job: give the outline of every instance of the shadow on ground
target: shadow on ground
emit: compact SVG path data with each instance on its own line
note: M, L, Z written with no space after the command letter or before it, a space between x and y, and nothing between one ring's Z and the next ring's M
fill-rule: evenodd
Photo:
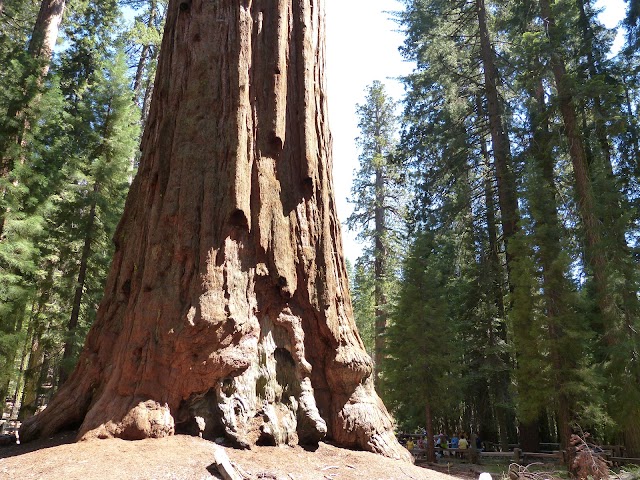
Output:
M76 439L77 432L70 431L62 433L50 438L38 440L22 444L14 444L7 446L0 446L0 458L7 458L21 455L62 445L74 443Z

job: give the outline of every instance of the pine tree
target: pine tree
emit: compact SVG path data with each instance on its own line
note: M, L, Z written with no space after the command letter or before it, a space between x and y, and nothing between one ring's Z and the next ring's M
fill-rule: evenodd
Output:
M83 155L84 161L79 165L80 169L74 186L75 194L71 205L59 206L64 211L75 211L72 224L67 227L79 240L83 247L73 255L80 260L77 269L77 278L67 330L62 362L61 383L75 362L75 357L95 314L95 305L102 291L109 260L113 251L110 240L123 207L130 174L130 159L138 139L137 112L133 106L128 89L125 57L120 53L115 58L102 60L105 64L94 73L94 82L83 96L83 115L78 119L76 136L82 134L83 125L92 125L91 131L84 134L93 138ZM60 215L59 220L63 225L69 222L68 217ZM84 321L81 323L81 309L84 310ZM89 271L94 280L88 277Z
M141 122L144 126L148 115L159 51L167 6L167 0L130 0L122 3L133 8L138 12L132 29L127 35L129 41L138 57L135 73L133 79L133 90L137 105L142 111Z
M367 257L372 259L373 282L375 309L375 344L374 355L376 384L379 385L381 365L383 361L385 338L390 297L390 275L398 249L397 232L401 215L401 179L398 167L393 161L394 139L396 125L395 102L386 94L382 82L376 81L368 88L365 103L356 107L359 120L360 135L357 141L361 151L359 168L356 173L352 190L352 200L355 204L354 211L346 223L353 229L360 228L359 238L364 242Z
M4 94L0 98L0 105L4 113L0 121L0 280L0 373L0 398L6 398L14 372L14 363L24 341L24 334L29 330L25 320L36 271L38 250L35 242L42 230L50 181L45 170L46 166L43 159L49 146L41 141L52 124L57 122L58 95L47 76L65 5L62 0L42 0L38 14L25 2L8 2L3 6L2 31L0 50L3 65L8 65L1 78ZM10 14L14 22L6 21Z
M356 262L351 278L351 292L355 319L358 330L368 353L373 357L375 350L375 315L374 278L370 263L364 257L360 257Z
M636 49L640 41L640 0L627 0L628 5L626 17L624 21L624 24L627 30L627 40L629 50Z
M406 2L407 10L403 18L409 32L404 53L417 61L419 73L409 77L409 88L405 147L415 162L430 163L419 168L421 185L417 193L421 210L434 208L435 204L449 205L447 199L456 181L460 188L471 181L473 193L468 197L475 216L481 211L488 213L478 224L486 226L488 233L483 238L500 240L486 248L496 253L484 257L489 263L495 259L490 289L492 293L481 301L471 302L492 319L489 335L483 341L494 366L490 382L494 404L497 408L500 427L492 430L500 433L501 443L506 444L515 433L513 407L510 400L509 355L504 349L501 353L495 345L507 342L506 315L509 310L504 297L506 290L502 288L508 278L507 273L503 268L505 251L503 244L517 231L517 207L511 155L506 127L506 107L498 89L500 83L483 3L445 2L432 1L424 2ZM487 174L494 179L489 182L488 208L476 200L485 189L485 181L477 182ZM435 208L445 215L438 220L445 224L450 221L451 212L446 208ZM487 390L478 381L476 391ZM501 224L504 235L499 235L496 227ZM485 139L492 135L491 149ZM470 291L471 295L481 295L480 290ZM485 172L479 165L489 166ZM486 112L491 105L491 116ZM510 252L508 266L513 257ZM498 201L493 201L496 191ZM488 298L491 304L484 303Z
M35 410L38 393L45 381L56 383L48 369L61 363L58 354L64 345L63 324L75 316L81 326L74 343L82 342L86 331L93 319L112 250L110 239L123 206L130 173L125 175L137 136L137 119L133 113L124 58L114 56L116 51L110 39L117 17L114 3L72 10L66 31L68 46L53 65L53 74L37 104L44 107L26 133L22 155L26 159L20 184L23 188L22 200L33 198L21 207L32 223L37 219L38 230L28 232L27 241L31 248L28 269L21 268L13 283L30 285L19 303L15 298L5 298L4 306L11 309L22 308L25 313L18 317L23 324L25 351L18 374L10 373L16 384L15 398L24 397L23 417ZM19 245L17 236L13 235L0 244L0 252L12 253ZM78 277L78 259L81 264L89 267L80 290L68 280ZM92 228L87 228L89 213L94 211ZM8 226L15 225L19 217L14 213ZM25 377L23 395L19 390L23 381L21 375ZM82 256L82 244L90 246ZM98 18L102 20L97 29L93 25ZM68 312L59 305L69 305ZM100 191L91 193L98 184ZM73 292L78 292L74 305Z
M407 428L418 425L427 425L427 439L432 453L433 426L435 418L455 417L457 400L462 397L458 378L461 368L461 352L452 346L455 335L451 314L450 288L453 281L455 265L455 250L448 238L428 231L417 235L404 264L404 277L399 296L399 303L388 328L387 359L384 364L385 386L385 396L401 425Z

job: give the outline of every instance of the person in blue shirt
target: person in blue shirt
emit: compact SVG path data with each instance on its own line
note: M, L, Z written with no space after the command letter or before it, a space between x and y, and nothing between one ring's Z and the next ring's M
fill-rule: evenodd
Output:
M450 440L451 449L452 448L458 449L456 448L458 448L459 440L459 439L456 433L455 432Z

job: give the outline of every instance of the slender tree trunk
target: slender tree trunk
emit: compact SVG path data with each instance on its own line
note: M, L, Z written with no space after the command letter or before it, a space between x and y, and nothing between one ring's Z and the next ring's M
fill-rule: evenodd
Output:
M29 355L28 345L30 342L33 331L32 324L29 322L26 336L23 343L22 352L20 356L20 366L16 375L13 377L15 381L15 387L11 396L12 402L12 407L9 413L9 417L13 419L17 418L18 410L20 406L21 395L24 383L25 365ZM17 344L14 353L14 360L18 350ZM4 400L5 396L2 396L3 407L5 406ZM35 308L35 305L32 305L32 315ZM19 328L22 329L22 322L19 323ZM8 390L8 383L7 386L7 394Z
M508 365L509 361L508 353L498 354L498 341L507 342L506 313L504 301L503 280L504 276L499 254L499 245L495 214L494 192L490 164L490 158L485 139L481 138L481 150L486 166L484 188L485 197L487 233L489 242L489 249L487 257L491 288L491 295L500 323L497 329L493 326L494 318L489 315L487 329L489 345L491 349L490 360L493 366L489 381L495 396L495 408L498 425L499 441L502 448L507 449L509 442L509 419L512 410L509 406L510 400L510 378ZM483 111L480 100L478 104L479 111Z
M115 237L116 251L103 299L77 367L45 411L23 423L20 436L26 441L79 423L81 438L117 436L128 439L166 436L196 426L196 416L206 419L205 437L225 436L238 445L318 442L325 434L337 443L409 460L410 454L396 441L389 415L373 389L372 364L356 331L332 190L330 145L324 90L324 4L305 0L268 2L236 1L170 1L169 7L152 107L143 140L143 157Z
M58 385L63 385L68 377L67 365L74 353L75 333L78 325L87 272L94 232L94 227L96 219L97 197L100 191L100 183L95 181L92 191L92 200L87 222L85 233L83 249L82 250L71 315L67 327L67 337L64 345L61 369L60 369Z
M43 289L29 321L29 326L33 331L29 344L28 362L24 374L24 385L18 418L22 420L32 415L36 412L36 407L37 393L39 386L38 382L40 377L44 358L44 351L42 338L47 327L46 322L43 318L43 312L50 299L50 290L52 287L53 276L55 271L54 265L47 265L47 276L43 284Z
M476 11L478 20L481 54L484 77L484 87L487 103L487 111L489 122L499 205L501 217L502 233L503 242L505 246L506 266L509 289L512 294L516 290L512 272L516 257L515 253L509 247L511 241L518 231L519 214L517 202L516 185L512 170L511 148L509 138L502 117L502 108L497 87L499 82L499 78L487 23L486 10L484 0L476 0ZM514 334L518 336L518 330L514 329Z
M605 120L608 116L603 106L601 96L596 93L593 97L594 105L594 119L596 136L602 151L602 166L605 173L604 197L608 199L607 206L607 215L602 215L604 224L611 237L615 238L618 256L615 260L621 267L625 282L622 293L623 301L623 312L630 335L635 335L632 317L638 313L638 308L636 262L629 261L631 256L625 236L625 229L619 220L623 215L622 201L612 163L612 148L608 136ZM584 49L587 59L588 74L591 79L595 78L599 73L594 55L593 33L590 21L586 13L584 0L577 0L580 16L580 23L583 37ZM632 136L635 133L631 129ZM587 137L584 142L588 142Z
M153 82L148 72L151 64L157 60L158 50L154 45L144 44L142 50L134 78L133 90L136 103L141 108L141 125L146 125L153 86ZM147 28L155 28L159 13L157 1L151 0L149 6L149 17L147 23Z
M44 362L44 351L42 339L44 332L43 326L37 325L35 328L30 347L29 360L25 372L25 381L22 396L20 410L18 417L21 421L36 413L37 392L40 386L39 382Z
M13 419L17 418L21 405L22 396L26 380L26 366L30 358L30 346L33 334L33 326L30 322L28 326L28 331L25 339L21 357L19 369L13 396L12 396L13 406L9 417Z
M430 401L426 399L425 404L426 430L426 449L427 461L435 463L436 461L434 438L433 418Z
M500 427L497 420L497 412L496 407L492 401L490 387L493 389L493 385L485 379L478 379L478 383L472 388L476 393L474 400L476 407L476 415L479 435L484 439L496 443L500 438ZM454 432L459 428L455 422L449 432Z
M597 294L598 305L603 316L612 310L612 302L608 289L608 284L605 271L606 265L606 260L601 248L602 237L599 221L595 212L595 202L590 179L583 140L578 125L578 120L573 103L573 98L569 85L565 64L557 52L552 51L551 58L551 65L558 93L558 99L565 130L569 145L569 151L573 167L578 204L586 240L587 259L593 271ZM541 13L548 27L548 33L553 44L552 35L556 27L549 0L540 0ZM600 324L597 329L600 334L604 334L604 325Z
M3 414L5 407L5 399L9 396L12 377L11 373L14 369L19 348L17 344L10 346L10 350L6 354L6 363L3 365L6 371L2 372L2 377L0 377L0 401L2 402L0 410ZM9 314L10 324L5 332L17 338L23 327L27 307L25 299L20 298L13 300L17 305Z
M596 137L602 151L605 170L613 181L612 153L605 122L607 115L604 109L600 95L597 94L593 96L595 116L594 116ZM599 74L594 55L594 50L593 34L589 19L586 13L585 4L584 0L576 0L579 11L579 23L582 31L583 51L587 58L587 65L589 77L593 79Z
M144 44L142 49L134 78L133 88L136 101L137 102L142 91L143 80L145 69L148 68L148 63L150 59L152 51L152 45L148 44ZM149 17L147 23L147 28L154 28L157 15L157 0L151 0L149 3Z
M133 83L134 97L137 103L139 103L139 97L142 92L143 82L143 76L146 68L147 68L152 47L151 45L144 45L141 52L139 61L136 69L136 73L134 77L134 85Z
M540 80L533 93L537 105L531 115L533 138L531 150L535 161L542 175L542 184L532 200L532 215L536 223L536 234L539 238L539 255L542 267L543 286L548 335L550 340L550 355L553 367L552 374L554 391L558 393L556 400L559 438L562 449L569 451L569 442L572 431L571 424L573 418L573 403L565 392L565 386L576 367L573 355L575 348L568 348L565 330L561 318L568 318L568 307L566 303L568 287L560 258L562 254L560 231L561 226L555 193L554 163L544 88Z
M374 288L375 306L375 384L379 387L381 366L385 349L385 335L387 324L387 314L386 310L387 298L385 285L386 273L386 260L387 252L385 246L384 238L386 231L385 210L384 206L386 197L385 188L384 172L381 166L377 166L375 174L375 197L376 195L374 216L375 222L375 235L374 268L375 284Z
M636 176L640 176L640 136L638 133L637 119L633 111L630 94L630 89L627 78L625 79L624 84L627 121L628 129L630 136L632 148L631 148L635 162L632 160L630 163L631 166L635 166L634 172Z
M495 63L495 56L493 51L487 26L486 13L484 0L476 0L480 37L482 62L484 73L484 84L487 102L487 107L493 152L494 162L498 191L498 195L507 261L508 271L512 262L513 253L509 251L508 245L510 240L518 230L519 216L517 202L515 182L512 171L511 161L510 142L502 120L502 110L497 88L499 80L497 69Z
M540 433L539 431L540 423L536 418L533 422L520 422L518 426L519 432L519 446L523 451L532 452L536 452L540 450Z

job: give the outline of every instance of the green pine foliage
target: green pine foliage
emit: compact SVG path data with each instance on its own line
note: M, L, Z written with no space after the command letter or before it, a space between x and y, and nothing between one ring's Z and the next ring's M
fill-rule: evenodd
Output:
M407 225L410 243L400 275L398 309L390 316L386 393L402 423L424 425L424 404L417 408L415 399L441 401L429 396L431 391L457 390L459 397L443 412L432 407L435 424L480 432L485 439L506 443L515 441L516 426L526 424L527 441L567 441L572 427L579 424L609 442L622 432L630 450L638 448L628 421L637 412L639 379L638 370L638 196L637 57L631 45L617 58L609 54L613 33L598 23L593 2L582 0L550 1L555 23L550 26L540 12L542 2L444 2L437 0L406 0L398 18L408 35L402 53L417 64L414 73L407 77L402 142L395 156L407 169L406 177L413 203ZM486 113L487 103L476 13L481 4L486 7L490 41L495 55L503 125L509 138L520 222L506 252L501 223L500 177L496 175ZM588 246L584 212L576 183L571 140L566 137L564 108L574 108L587 161L589 187L602 231L602 243L596 248ZM423 367L444 351L458 351L462 374L449 376L445 387L434 372L423 373L425 386L402 377L412 354ZM416 294L416 269L431 271L429 287L438 301L432 302L430 293ZM558 62L565 64L563 87L572 94L568 104L557 92ZM594 253L604 257L605 277L594 275ZM447 338L429 322L428 318L447 318ZM421 324L420 334L439 341L420 350L423 341L410 322ZM633 5L631 1L626 29L633 33ZM606 281L608 298L604 301L596 282ZM437 282L438 274L445 274L456 281ZM431 248L419 250L429 237Z
M403 215L402 203L404 199L403 176L394 155L397 127L396 104L386 93L382 82L375 81L367 88L365 102L357 106L360 134L356 141L360 151L359 166L355 173L352 191L353 212L346 223L350 228L359 230L358 238L364 245L364 255L357 260L354 292L358 293L356 315L365 339L369 338L368 332L373 331L373 347L371 351L376 367L376 382L380 382L380 371L384 358L385 331L395 295L397 282L394 277L397 270ZM368 290L374 297L369 299L366 294Z
M36 100L24 103L25 90L15 83L15 78L24 78L31 65L27 60L9 63L17 72L0 80L7 85L1 105L9 112L12 103L23 102L27 107L20 110L26 126L20 143L12 143L7 151L13 165L4 181L3 207L5 211L0 250L0 393L19 400L23 390L25 398L35 393L43 394L45 384L55 385L59 370L67 372L72 366L96 313L113 252L112 236L122 211L133 172L132 166L140 131L140 110L134 105L128 60L124 53L124 44L116 37L122 23L117 2L74 2L65 19L64 42L53 61L49 75L30 96ZM13 119L5 117L1 133L11 141ZM75 322L71 321L76 303L78 312ZM62 360L67 343L71 353ZM87 272L79 285L81 268ZM28 405L28 411L33 412L36 406Z
M356 324L361 338L369 355L374 356L375 340L375 314L374 277L370 262L366 261L366 257L362 257L357 260L351 276L351 296Z
M449 419L455 419L462 397L459 380L463 369L463 355L456 340L456 325L452 321L453 307L450 292L455 286L455 250L448 239L426 231L417 236L406 259L403 282L400 288L398 304L388 329L387 359L384 364L385 387L384 398L394 411L400 425L408 430L425 424L425 412L428 404L433 415L442 420L442 425Z

